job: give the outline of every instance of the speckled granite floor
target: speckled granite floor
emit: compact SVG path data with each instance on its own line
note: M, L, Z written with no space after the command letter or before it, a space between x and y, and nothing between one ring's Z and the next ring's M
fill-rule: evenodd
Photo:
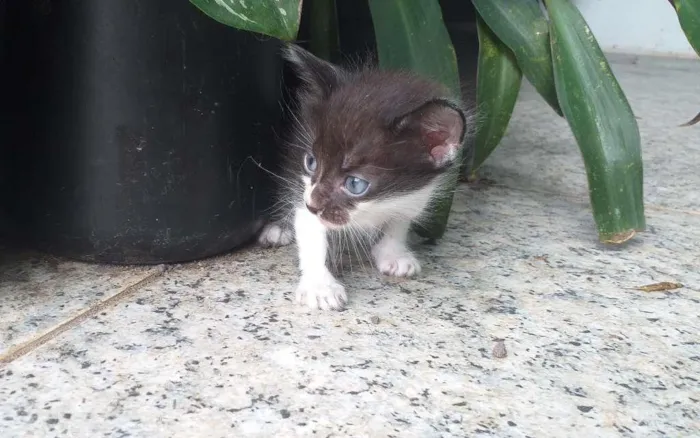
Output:
M349 309L342 313L311 312L295 306L290 298L296 276L293 249L248 250L217 259L173 267L164 273L156 268L119 268L87 265L20 254L0 266L0 356L59 326L63 331L55 338L0 367L0 437L282 437L301 436L432 437L465 436L531 437L700 436L700 197L697 164L700 159L700 128L675 127L700 110L700 62L643 60L620 60L613 65L637 112L644 141L649 231L622 250L599 246L589 211L582 163L564 120L556 120L530 87L524 91L507 138L484 172L493 183L459 190L449 231L440 245L419 249L426 270L417 280L390 281L358 265L343 278L352 287ZM667 292L640 292L634 287L662 281L681 282L685 287ZM504 339L509 355L496 359L491 353L496 339ZM97 304L145 278L146 282L119 295L113 307ZM60 325L86 310L76 325Z

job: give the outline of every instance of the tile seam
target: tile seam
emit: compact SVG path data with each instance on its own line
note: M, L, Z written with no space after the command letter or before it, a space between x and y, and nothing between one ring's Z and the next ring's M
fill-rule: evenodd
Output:
M100 312L119 303L162 276L169 268L165 265L160 265L143 278L128 286L106 299L88 308L77 315L67 320L40 336L10 348L7 352L0 353L0 367L10 363L19 358L37 349L43 345L59 336L63 333L77 326L87 319L98 314Z

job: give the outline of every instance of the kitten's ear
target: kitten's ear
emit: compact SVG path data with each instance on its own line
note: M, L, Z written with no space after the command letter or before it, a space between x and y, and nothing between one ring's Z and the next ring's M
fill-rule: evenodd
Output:
M293 44L287 44L283 51L283 57L292 64L295 70L306 86L306 90L316 97L322 99L326 97L342 82L345 75L344 71L339 67L319 58L297 45Z
M431 159L437 167L444 167L454 162L463 144L466 131L466 118L463 111L456 105L446 100L441 99L428 102L400 119L396 126L400 131L409 130L414 135L418 135Z

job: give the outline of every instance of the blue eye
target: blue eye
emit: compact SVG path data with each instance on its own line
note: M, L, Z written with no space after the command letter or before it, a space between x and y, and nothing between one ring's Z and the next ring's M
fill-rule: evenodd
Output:
M310 173L316 172L315 171L317 167L317 162L314 156L310 154L306 154L304 158L304 163L306 170Z
M352 176L348 176L345 181L344 185L346 190L351 194L355 196L360 196L366 193L369 187L370 183L363 179L356 177Z

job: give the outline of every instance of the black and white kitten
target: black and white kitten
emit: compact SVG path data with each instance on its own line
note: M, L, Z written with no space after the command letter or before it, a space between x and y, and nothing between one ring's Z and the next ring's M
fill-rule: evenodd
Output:
M384 274L394 276L411 276L420 272L420 263L406 245L410 224L427 211L439 188L458 167L456 160L465 136L467 121L464 112L444 86L405 72L392 72L366 67L351 71L331 64L294 45L285 48L285 57L293 66L303 82L299 97L295 134L289 143L284 179L286 183L280 195L280 201L288 209L281 220L268 224L259 236L259 242L265 246L285 245L297 240L301 276L296 292L296 301L312 308L342 310L347 302L345 287L332 274L328 267L329 249L334 232L358 235L378 234L371 251L376 267Z

